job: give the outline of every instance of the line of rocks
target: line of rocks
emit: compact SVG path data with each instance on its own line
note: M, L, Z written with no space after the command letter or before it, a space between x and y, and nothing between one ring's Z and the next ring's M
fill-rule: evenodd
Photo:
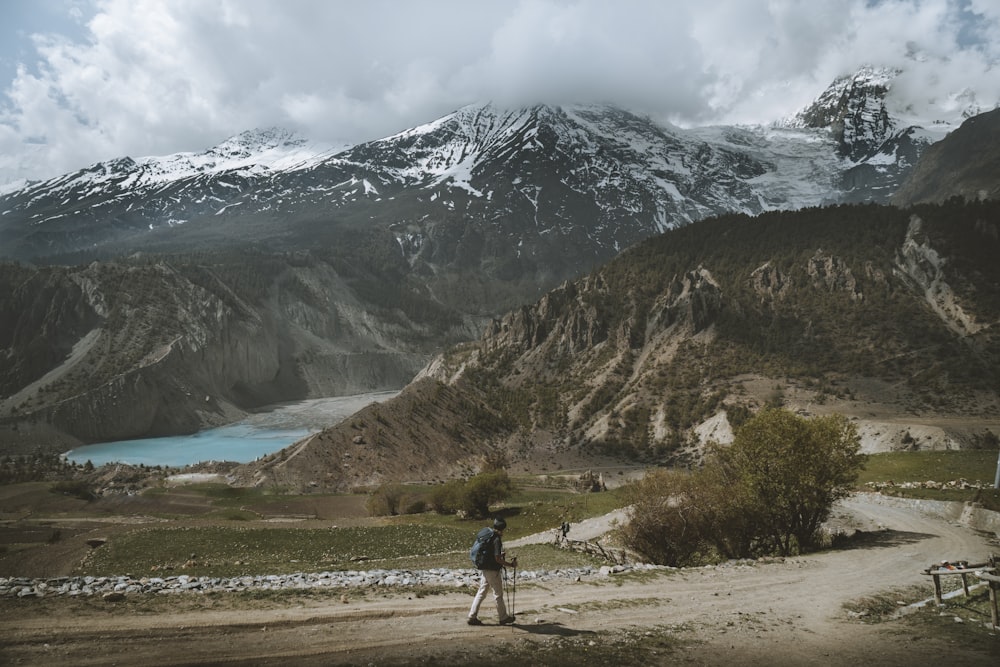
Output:
M103 576L85 576L48 578L0 577L0 597L37 598L52 596L100 596L109 601L120 601L128 595L233 592L248 590L278 590L374 587L442 586L459 588L477 586L479 579L478 571L472 569L454 570L444 568L417 571L403 570L331 571L327 572L221 577L180 575L163 577ZM516 572L518 579L524 582L542 581L564 578L579 580L585 577L598 576L605 577L626 572L672 569L648 564L620 565Z

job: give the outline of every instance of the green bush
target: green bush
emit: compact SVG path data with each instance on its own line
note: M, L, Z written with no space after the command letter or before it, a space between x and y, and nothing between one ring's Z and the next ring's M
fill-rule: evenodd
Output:
M490 515L489 505L510 498L513 486L506 470L494 470L478 474L466 481L454 480L435 489L431 494L430 505L437 513L448 514L461 512L470 517L483 518Z
M657 472L630 487L627 495L632 506L630 523L622 530L626 544L652 561L669 565L688 565L716 557L737 558L808 551L819 547L819 528L827 518L834 502L848 494L865 462L855 426L839 415L805 419L784 410L767 409L747 421L736 433L732 446L710 448L704 468L691 474Z
M51 492L74 497L90 502L96 499L96 495L88 482L81 480L65 480L56 483L50 488Z
M401 484L395 483L387 483L381 485L373 492L369 496L366 502L366 509L371 516L394 516L399 514L401 505L405 495L405 489Z
M733 496L751 505L761 523L756 537L769 550L788 556L796 547L805 552L816 547L820 527L827 518L834 502L848 495L867 459L860 451L860 440L855 426L844 417L836 415L806 419L785 410L769 409L761 412L737 430L732 448L716 448L714 458L726 481L734 483L739 489Z
M644 478L628 487L625 494L632 507L630 521L622 528L622 537L630 548L640 553L649 561L678 566L696 564L708 549L708 544L703 537L704 528L691 519L701 519L699 514L680 510L671 499L682 498L693 501L690 494L697 491L693 477L678 471L656 470L648 473Z
M421 514L427 510L428 504L426 500L422 498L418 498L409 502L404 509L404 514L410 515L415 514Z
M462 500L462 508L468 516L484 518L490 515L489 505L507 498L511 495L512 487L508 474L505 470L498 470L479 474L471 478L465 485Z
M452 514L458 511L461 505L461 497L465 482L462 480L452 480L444 484L435 488L430 495L430 504L432 509L439 514Z

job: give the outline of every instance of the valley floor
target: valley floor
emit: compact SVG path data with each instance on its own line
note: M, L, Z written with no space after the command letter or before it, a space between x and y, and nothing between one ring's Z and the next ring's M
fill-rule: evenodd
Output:
M613 664L768 665L995 665L1000 663L1000 635L980 625L979 642L967 643L968 633L957 632L962 625L989 623L989 617L955 621L956 634L922 631L921 626L895 620L868 625L845 610L844 604L884 592L920 586L931 599L934 588L922 569L943 560L981 561L1000 548L995 534L976 531L948 519L926 513L916 504L902 506L873 494L859 494L842 504L838 520L866 532L868 537L851 548L783 560L686 569L661 574L520 585L516 591L516 625L499 626L490 600L480 612L486 626L472 628L464 622L474 591L468 589L420 592L409 588L282 600L172 594L147 607L133 600L80 604L78 600L0 600L0 663L44 665L155 665L580 664L589 658Z

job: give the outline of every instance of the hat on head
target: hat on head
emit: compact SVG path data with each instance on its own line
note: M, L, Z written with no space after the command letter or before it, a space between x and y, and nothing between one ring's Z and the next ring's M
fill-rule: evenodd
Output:
M493 528L499 530L504 530L506 527L506 521L502 518L497 517L493 523Z

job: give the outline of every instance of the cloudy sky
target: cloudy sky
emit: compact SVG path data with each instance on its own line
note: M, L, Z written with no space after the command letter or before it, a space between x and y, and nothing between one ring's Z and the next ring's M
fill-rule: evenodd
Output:
M469 103L491 100L498 103L610 101L681 125L769 122L791 114L810 102L836 77L867 63L905 68L894 92L918 104L950 104L961 91L972 90L986 111L1000 101L1000 4L994 0L433 0L0 0L0 185L22 178L46 178L108 158L203 150L245 129L278 125L319 141L354 144L427 122Z

